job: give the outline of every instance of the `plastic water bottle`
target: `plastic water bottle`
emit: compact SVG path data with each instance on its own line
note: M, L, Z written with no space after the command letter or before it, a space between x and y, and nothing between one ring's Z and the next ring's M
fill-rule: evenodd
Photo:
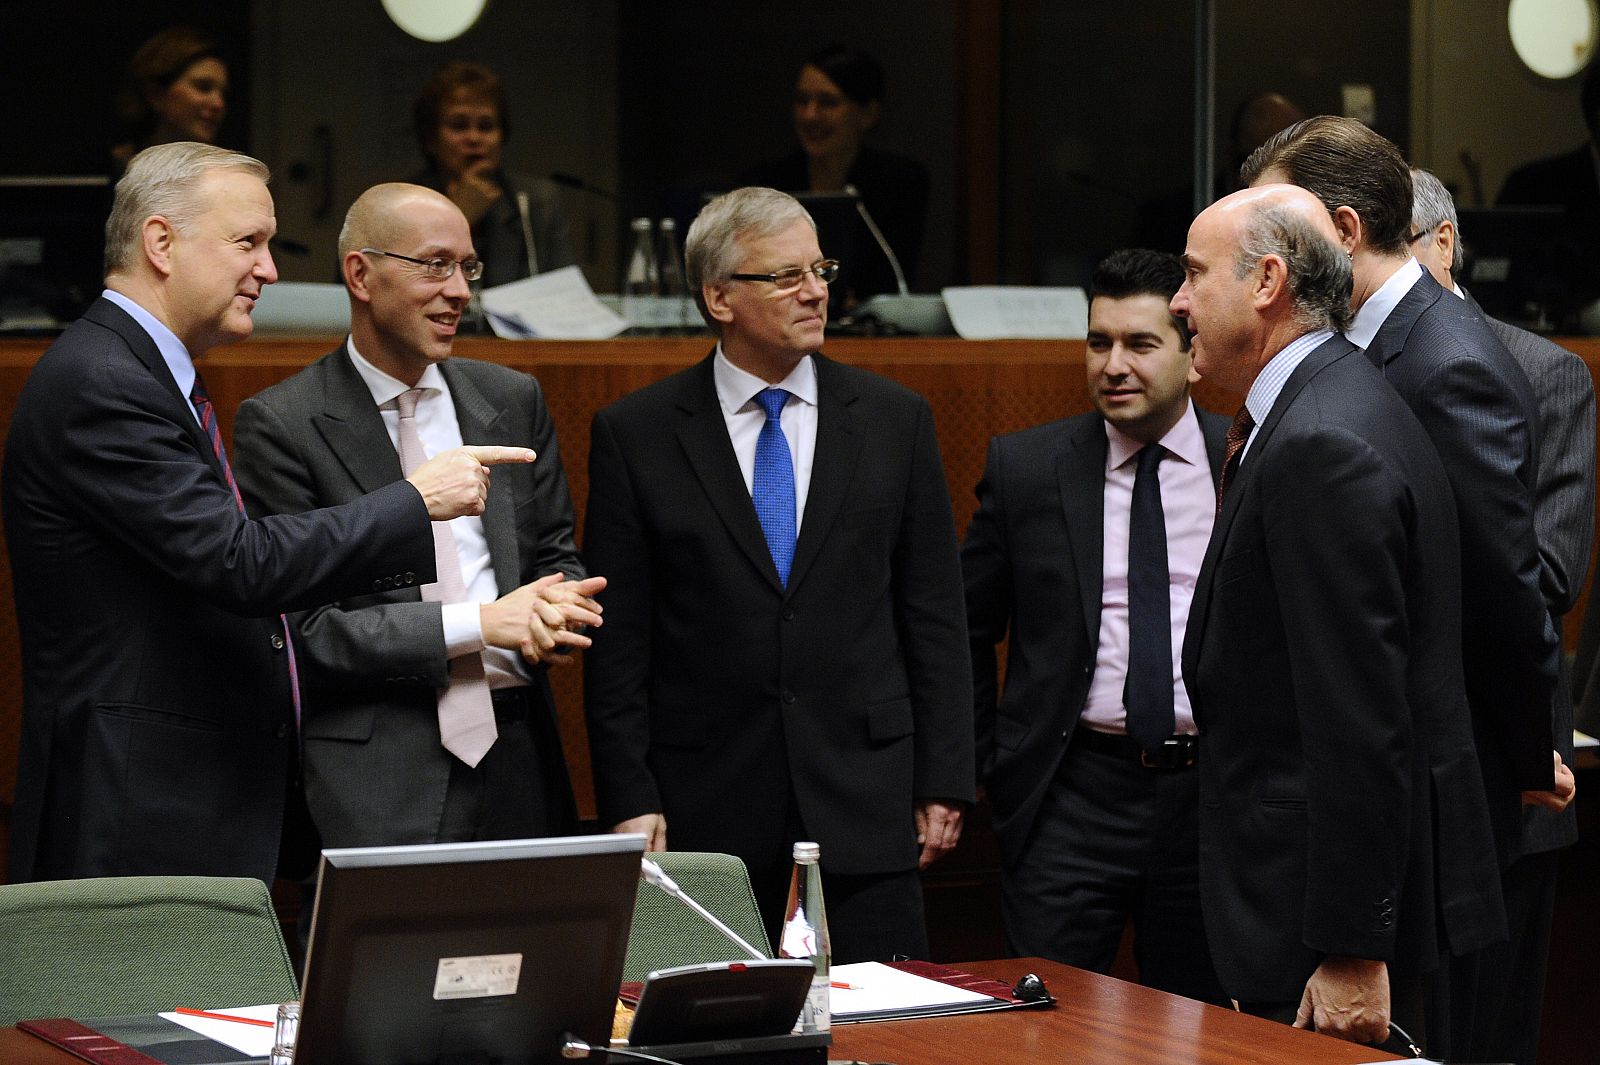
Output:
M831 1029L830 992L830 968L831 950L820 873L820 846L814 842L796 842L793 849L794 865L783 927L780 932L779 954L783 957L811 959L815 967L810 990L794 1030L800 1033L825 1032Z
M621 293L622 315L633 325L644 325L650 303L659 290L659 276L652 230L652 221L645 216L631 220L631 250L624 275Z

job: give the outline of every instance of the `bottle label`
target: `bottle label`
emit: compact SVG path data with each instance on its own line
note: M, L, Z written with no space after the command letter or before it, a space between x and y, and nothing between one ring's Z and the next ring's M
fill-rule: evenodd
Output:
M831 1030L830 983L828 972L824 969L813 976L811 986L801 1012L797 1028L800 1032L825 1032Z
M780 940L780 954L792 958L810 958L818 953L818 945L815 931L807 917L803 908L798 907L785 923Z

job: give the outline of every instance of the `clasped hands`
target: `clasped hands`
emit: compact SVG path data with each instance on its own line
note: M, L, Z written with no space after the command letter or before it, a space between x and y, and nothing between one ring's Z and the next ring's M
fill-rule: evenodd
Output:
M559 572L540 578L480 607L480 623L486 645L519 651L530 664L547 663L565 665L573 662L572 653L590 646L592 640L580 630L602 624L602 607L593 597L605 588L606 578L597 576L574 580Z

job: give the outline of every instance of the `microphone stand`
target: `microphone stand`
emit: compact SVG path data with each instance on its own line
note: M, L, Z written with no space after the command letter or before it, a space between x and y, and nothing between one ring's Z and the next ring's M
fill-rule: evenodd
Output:
M870 214L857 188L852 184L845 184L842 190L854 199L857 211L891 266L895 277L899 296L910 296L909 289L900 262Z

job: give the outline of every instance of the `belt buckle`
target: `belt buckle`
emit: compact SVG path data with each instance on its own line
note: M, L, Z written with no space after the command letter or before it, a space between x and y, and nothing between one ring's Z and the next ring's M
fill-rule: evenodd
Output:
M1155 753L1139 749L1139 763L1142 767L1159 770L1175 770L1189 767L1196 763L1192 742L1181 739L1167 739ZM1161 757L1153 759L1153 754Z

